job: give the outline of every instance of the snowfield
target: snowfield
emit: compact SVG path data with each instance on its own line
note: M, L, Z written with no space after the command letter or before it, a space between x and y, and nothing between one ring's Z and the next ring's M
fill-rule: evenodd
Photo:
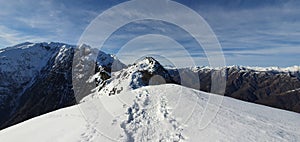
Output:
M85 100L81 104L55 111L32 119L0 131L0 142L14 142L18 141L31 142L76 142L107 141L210 141L283 141L292 142L300 141L300 114L249 103L226 97L225 96L221 104L214 103L206 105L210 96L219 97L223 97L172 84L163 84L165 85L148 86L133 90L127 90L115 95L102 95ZM213 109L218 109L217 114L210 120L205 120L206 117L202 115L205 109L209 112L214 112ZM207 125L201 125L204 121Z

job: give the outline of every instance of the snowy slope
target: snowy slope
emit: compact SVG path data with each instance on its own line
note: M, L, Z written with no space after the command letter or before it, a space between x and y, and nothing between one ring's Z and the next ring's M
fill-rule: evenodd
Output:
M216 116L208 126L203 129L198 125L202 112L206 107L206 103L209 98L210 94L172 84L161 85L144 87L131 91L124 91L117 95L109 96L104 95L98 98L94 98L93 102L102 102L104 107L98 108L97 112L100 117L99 122L102 124L88 123L84 120L89 116L83 116L85 107L90 105L88 101L81 104L53 112L0 131L0 137L1 141L8 142L20 141L37 142L49 141L74 142L80 141L84 142L93 141L110 141L110 138L119 141L186 141L300 141L300 114L248 103L225 97ZM126 103L122 102L117 105L116 100L120 100L121 97ZM132 100L127 100L129 95ZM217 104L212 104L212 106L217 106ZM97 126L103 126L102 128Z

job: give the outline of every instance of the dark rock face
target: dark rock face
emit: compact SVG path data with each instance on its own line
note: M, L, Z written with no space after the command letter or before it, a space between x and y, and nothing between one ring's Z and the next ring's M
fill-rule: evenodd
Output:
M299 72L295 72L291 73L287 72L269 71L257 71L249 69L243 68L242 69L235 67L228 67L221 70L226 70L227 74L226 88L225 95L231 97L241 100L260 104L282 109L288 110L296 112L300 112L300 83ZM170 70L171 74L176 82L179 84L196 89L199 89L206 92L210 92L211 84L211 74L214 69L204 69L206 68L194 71L190 69L179 69L178 71ZM180 81L181 76L191 76L184 78L188 78L191 80L185 80L184 85ZM200 86L194 83L198 78L200 81Z

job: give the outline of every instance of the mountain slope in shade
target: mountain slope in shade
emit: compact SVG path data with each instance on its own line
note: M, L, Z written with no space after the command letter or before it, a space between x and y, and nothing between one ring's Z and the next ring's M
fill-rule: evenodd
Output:
M30 142L41 141L59 141L63 142L67 141L71 142L80 141L84 142L99 141L111 141L111 139L122 141L140 141L144 140L151 141L244 141L300 141L300 114L249 103L225 97L217 114L210 124L204 129L199 129L199 120L209 98L211 94L172 84L161 85L142 87L133 91L124 91L117 95L110 95L112 96L103 95L98 98L93 98L94 102L98 99L111 100L119 99L132 94L134 99L126 102L127 104L119 108L117 113L116 109L112 108L113 104L107 105L103 108L98 110L100 116L102 116L101 122L114 129L97 129L87 122L80 111L89 102L84 102L80 104L43 115L0 131L0 137L1 141L9 142L20 141ZM180 101L177 100L180 93ZM213 102L212 106L218 105ZM208 107L213 109L216 107ZM104 116L112 116L110 117L102 117Z

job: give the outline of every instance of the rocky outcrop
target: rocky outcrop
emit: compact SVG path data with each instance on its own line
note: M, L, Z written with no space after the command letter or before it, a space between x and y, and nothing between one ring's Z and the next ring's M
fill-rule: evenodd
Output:
M168 83L176 83L171 76L167 70L157 61L154 58L150 57L145 57L145 58L119 71L114 73L114 74L110 79L103 81L103 83L99 85L99 88L100 94L113 95L118 94L124 90L125 89L136 89L145 86L152 85L156 85ZM128 85L131 88L127 88Z

